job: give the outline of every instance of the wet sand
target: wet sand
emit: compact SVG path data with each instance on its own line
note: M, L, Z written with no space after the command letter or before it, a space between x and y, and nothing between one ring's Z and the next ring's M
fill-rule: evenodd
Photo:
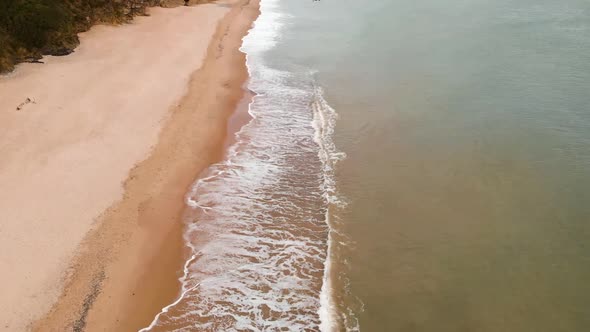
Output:
M224 3L167 9L153 9L150 17L137 18L132 24L116 27L99 26L81 35L81 46L70 56L44 59L45 64L23 64L13 73L0 79L0 210L3 216L0 232L0 283L6 286L0 304L4 309L0 315L0 330L19 331L28 328L41 331L128 331L147 326L157 312L178 294L177 278L183 261L182 228L181 218L186 190L201 171L220 156L228 118L243 95L242 86L247 77L243 54L237 49L257 13L257 4L245 0Z

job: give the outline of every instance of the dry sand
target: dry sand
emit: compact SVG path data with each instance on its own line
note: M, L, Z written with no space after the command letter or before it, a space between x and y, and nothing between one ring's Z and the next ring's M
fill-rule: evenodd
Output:
M184 194L199 172L219 157L228 117L243 95L242 86L247 77L243 55L238 50L242 38L257 14L257 2L235 0L233 6L212 4L170 9L152 9L150 17L137 18L132 24L115 27L98 26L81 35L81 44L72 55L65 57L47 57L44 64L23 64L13 73L0 79L0 264L2 292L0 299L0 330L15 331L30 329L44 331L131 331L147 325L160 308L176 296L178 270L182 264L181 217Z

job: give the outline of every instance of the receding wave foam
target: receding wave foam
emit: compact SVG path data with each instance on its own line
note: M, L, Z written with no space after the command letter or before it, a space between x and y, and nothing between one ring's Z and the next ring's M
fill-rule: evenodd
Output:
M290 72L273 69L264 63L264 53L276 45L285 16L276 11L276 1L262 0L260 16L244 41L242 49L246 53L250 77L249 88L256 93L248 109L253 119L236 134L236 142L230 148L224 161L211 166L205 175L196 182L186 199L188 205L194 209L194 217L187 221L185 239L192 255L185 265L180 299L165 308L144 331L330 331L338 329L330 275L330 208L342 204L338 198L334 181L334 164L343 157L331 142L337 113L325 102L321 89L316 86L313 73L308 71Z

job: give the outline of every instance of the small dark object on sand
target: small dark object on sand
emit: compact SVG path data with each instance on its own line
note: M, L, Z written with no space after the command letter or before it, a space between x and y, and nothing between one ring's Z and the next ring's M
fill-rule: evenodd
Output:
M61 47L49 53L50 55L57 56L63 56L71 54L74 50L69 48L63 47Z
M184 6L188 6L189 2L189 0L184 0Z
M38 59L34 58L28 58L22 61L28 63L44 64L44 62Z
M31 103L36 104L35 100L31 99L32 98L27 97L25 101L19 105L17 106L16 110L18 111L22 110L25 105Z

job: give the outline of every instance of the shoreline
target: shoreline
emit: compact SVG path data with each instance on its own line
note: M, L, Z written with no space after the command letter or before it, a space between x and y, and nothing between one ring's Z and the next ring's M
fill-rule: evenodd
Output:
M175 9L154 9L158 12L171 10L195 31L199 40L207 39L202 60L197 56L189 62L196 69L182 74L190 74L180 91L180 100L167 96L169 107L150 117L150 125L140 130L130 125L133 121L113 124L120 130L149 138L142 143L147 154L137 159L122 185L115 183L101 192L103 205L107 196L115 203L93 216L90 207L78 202L80 194L92 199L92 189L88 193L68 188L66 183L60 188L59 178L48 182L46 193L42 191L38 196L63 203L50 208L71 213L65 217L58 213L46 217L54 234L43 234L37 224L26 225L24 233L34 231L23 254L32 257L13 272L16 278L20 269L35 269L34 274L44 274L30 283L37 288L49 285L52 293L27 289L31 294L19 294L17 288L5 301L24 295L22 307L32 312L19 316L18 310L3 315L0 330L71 330L75 331L134 330L148 326L159 310L174 300L179 291L178 277L184 261L184 244L182 240L184 196L200 172L221 157L229 118L244 96L243 85L248 77L244 54L239 51L241 41L258 14L257 1L235 0ZM14 162L0 161L0 182L14 173L21 161L30 154L42 153L41 167L52 162L55 153L60 153L80 137L56 137L64 141L52 150L40 143L32 149L23 149L15 144L25 134L19 131L3 133L16 146L0 145L0 153L15 157ZM127 145L122 136L115 138L101 149L88 151L91 163L97 158L108 157L110 162L122 163L117 159L127 152L118 150L120 145ZM121 27L99 27L83 34L83 42L73 55L61 58L48 57L47 64L65 66L89 52L87 35ZM72 160L73 165L64 171L67 177L100 178L105 166L109 171L112 164L98 161L92 172L78 170L80 161ZM25 64L6 77L0 77L0 85L31 76L39 69L33 64ZM7 110L22 97L18 95L0 104L8 112L0 117L8 128L18 125L21 120ZM112 117L100 118L103 128L86 128L90 139L109 134L109 121L117 121L118 112L113 111ZM64 132L64 126L79 126L82 119L76 118L46 125L43 121L48 115L33 120L35 126L44 125ZM34 102L23 107L22 114L36 113L40 107L47 107L46 98L35 97ZM172 60L179 61L199 47L185 42ZM155 71L136 83L153 85L149 80L161 80L160 74ZM18 220L20 224L46 211L39 207L39 212L33 211ZM194 23L184 11L193 11L206 22ZM48 253L47 259L34 267L39 252ZM18 244L9 242L4 244L15 252L23 253ZM106 78L112 77L117 84L124 74L105 73ZM0 257L2 265L21 258ZM3 277L3 284L15 284L10 275ZM120 61L144 62L121 55ZM54 200L48 192L56 187L59 191ZM166 90L181 87L165 81ZM43 241L45 246L35 247L35 240ZM112 182L115 177L94 180ZM12 193L0 191L0 199ZM53 304L51 310L39 319L40 315ZM207 37L206 23L213 29ZM68 204L81 210L68 211ZM138 20L151 20L160 14ZM11 206L8 200L0 209ZM117 39L117 32L110 31L113 38ZM12 232L9 226L0 232ZM184 25L179 33L187 33ZM46 274L44 264L51 268ZM68 197L59 197L63 191ZM26 195L26 188L19 191ZM101 205L93 201L95 208ZM183 69L190 65L182 63ZM51 251L55 245L59 250ZM159 105L145 105L154 108Z
M165 125L150 156L134 168L125 184L125 198L108 210L102 218L101 226L88 237L86 245L92 248L80 256L76 261L85 263L80 276L72 278L60 300L49 315L35 324L34 330L41 331L53 327L61 329L64 315L82 304L82 309L74 323L74 328L83 325L80 331L135 330L148 326L158 312L175 299L179 292L178 278L184 265L183 218L186 209L184 197L199 173L221 158L227 122L244 95L242 87L248 76L245 64L245 55L239 51L243 35L247 33L256 16L242 14L250 0L224 2L232 8L219 22L210 43L201 68L192 75L187 92ZM123 216L127 216L134 211L138 211L137 220L139 228L130 233L131 238L113 256L113 261L105 264L104 268L97 268L93 263L102 259L96 256L114 242L105 239L117 237L117 221ZM72 303L68 290L80 288L78 284L86 284L86 291L73 296L78 299ZM159 187L153 195L154 178L159 178ZM204 133L196 134L199 129Z

